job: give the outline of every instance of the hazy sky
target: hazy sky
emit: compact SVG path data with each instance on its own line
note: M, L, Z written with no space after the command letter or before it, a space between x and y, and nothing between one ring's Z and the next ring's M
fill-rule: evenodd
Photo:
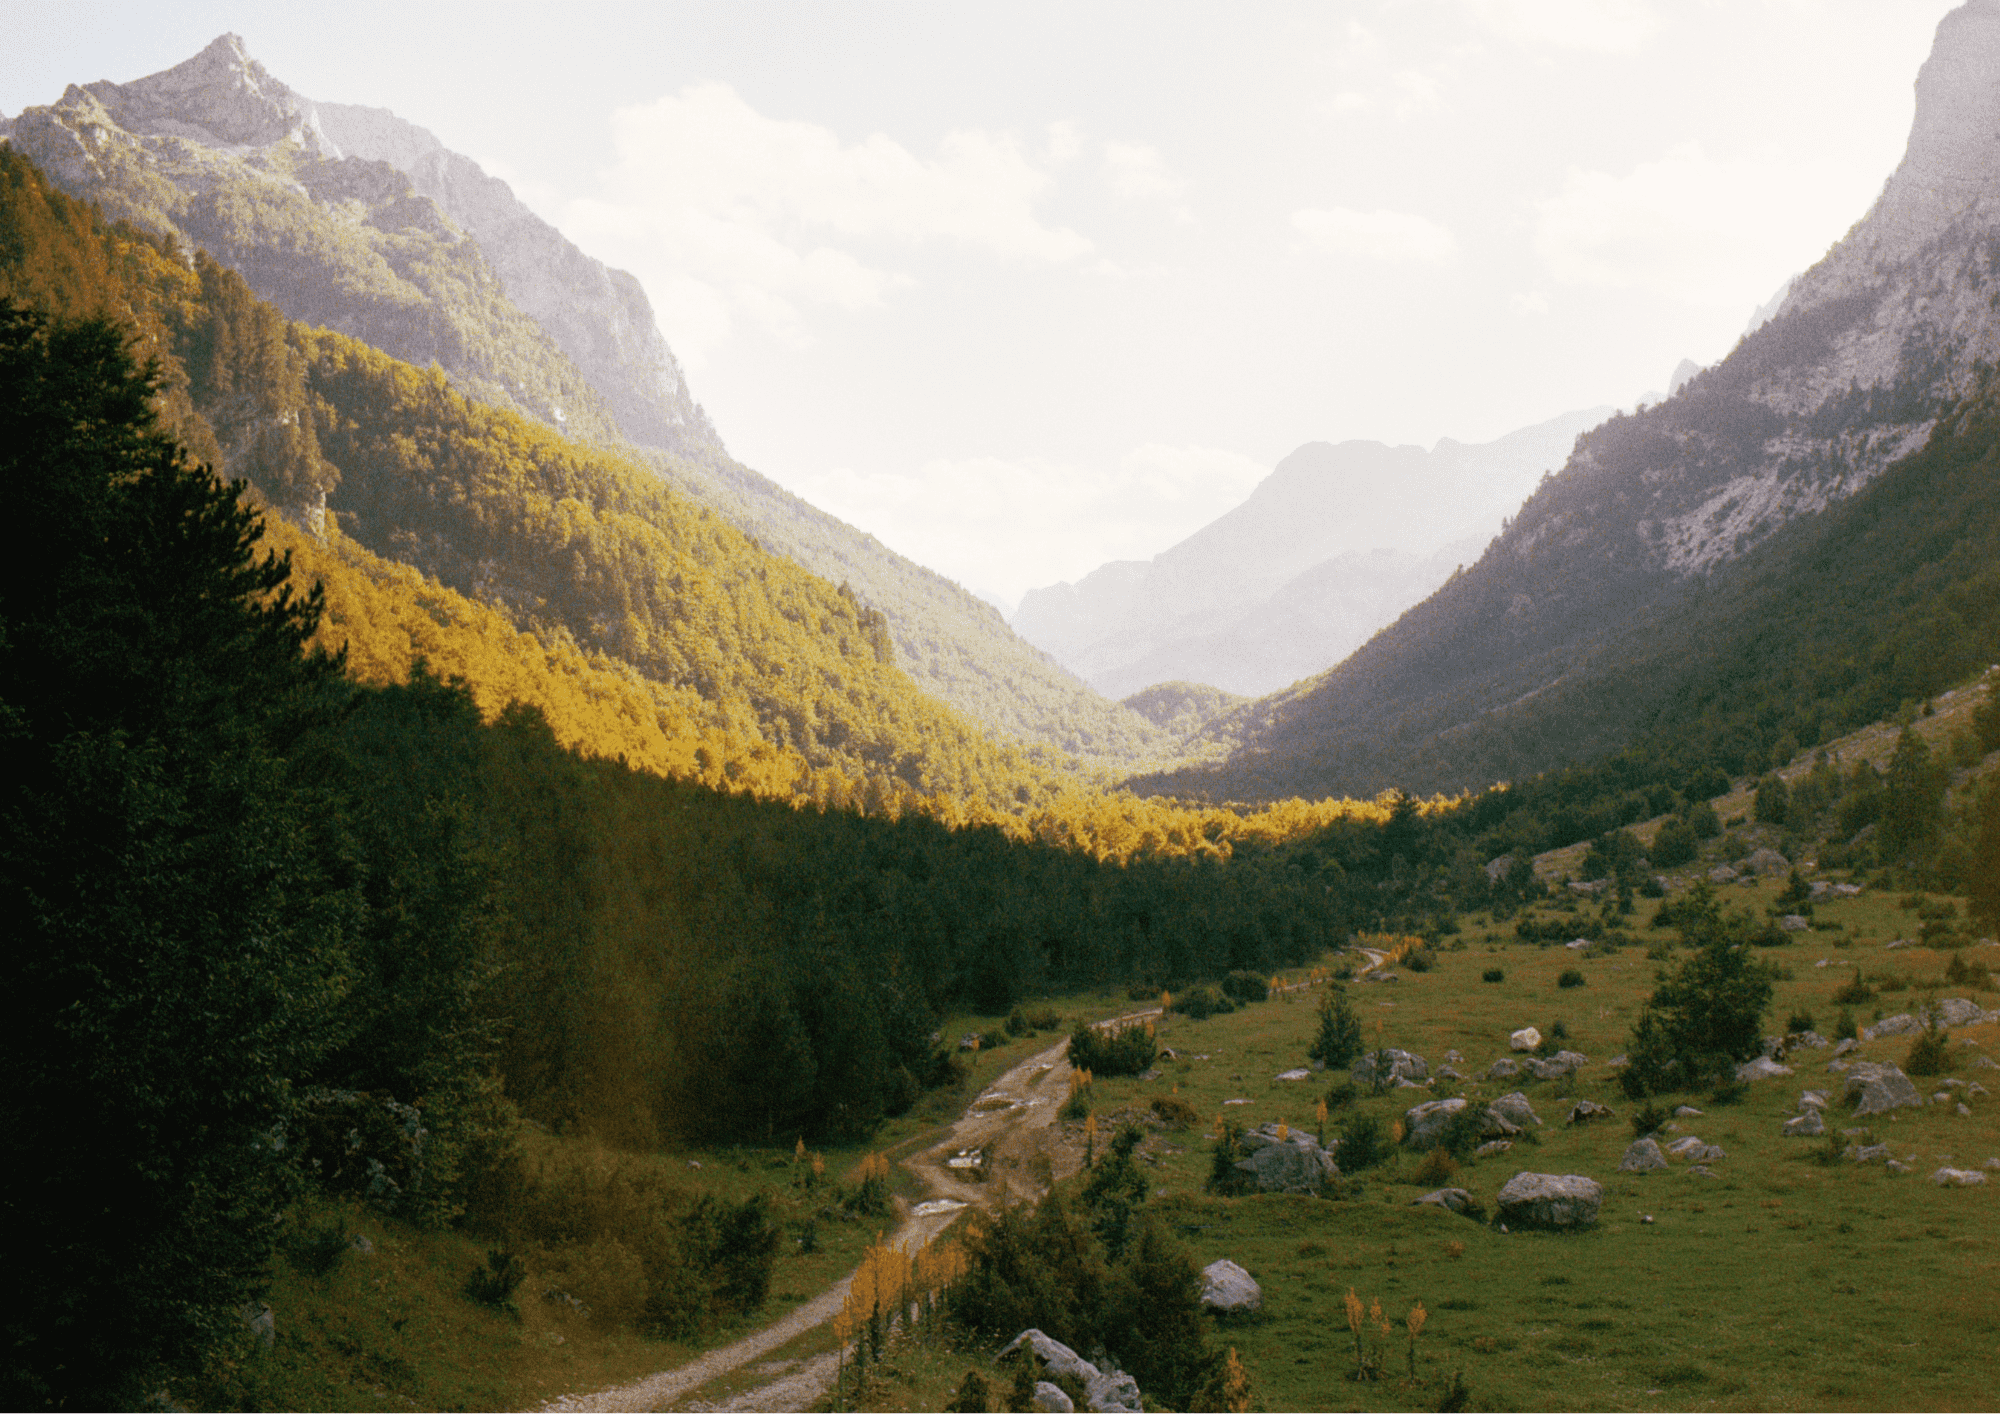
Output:
M1951 0L1325 0L1321 3L773 3L299 4L0 0L0 111L53 100L70 81L128 80L177 63L229 29L278 77L311 97L388 106L488 167L592 254L640 275L700 397L736 456L896 548L1002 601L1116 558L1148 558L1235 503L1278 458L1305 440L1482 441L1556 413L1660 390L1677 360L1726 354L1754 308L1859 220L1902 152L1917 69Z

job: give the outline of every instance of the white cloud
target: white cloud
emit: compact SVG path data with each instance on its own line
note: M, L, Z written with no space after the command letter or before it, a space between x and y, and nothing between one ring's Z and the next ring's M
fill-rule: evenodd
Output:
M617 112L613 118L615 162L602 176L603 197L570 203L562 224L580 240L639 272L667 312L666 331L685 361L698 368L709 341L728 337L740 315L788 344L808 340L807 310L815 306L851 311L875 306L909 277L891 267L897 250L943 241L1009 261L1060 263L1089 254L1093 243L1072 230L1046 225L1035 212L1052 179L1007 135L969 129L948 133L930 158L922 158L880 133L854 144L815 124L766 118L722 84L708 83ZM692 312L692 323L680 327L671 316L677 309ZM1064 134L1051 128L1051 150L1059 155Z
M1513 294L1510 298L1510 306L1518 313L1525 316L1536 317L1547 315L1550 309L1550 303L1546 295L1540 291L1526 291Z
M1467 0L1474 20L1507 39L1565 49L1602 52L1632 52L1643 46L1660 28L1659 18L1650 0Z
M846 520L866 526L887 544L918 556L933 569L991 596L1014 603L1027 589L1081 577L1110 559L1149 559L1239 503L1270 470L1242 453L1212 447L1147 444L1134 449L1109 468L1041 457L975 457L933 460L914 473L861 472L846 468L795 481L791 489Z
M1114 195L1127 200L1169 199L1183 195L1187 182L1170 172L1159 150L1145 144L1109 141L1104 144L1104 164Z
M1074 159L1083 149L1082 139L1073 123L1063 121L1050 123L1047 128L1046 149L1049 161L1056 165L1062 165Z
M1684 144L1621 175L1571 170L1560 193L1535 203L1534 249L1552 276L1569 284L1646 290L1694 305L1731 309L1758 302L1778 277L1814 262L1854 219L1854 198L1828 164L1756 152L1713 160L1696 144Z
M1304 209L1294 213L1290 222L1312 248L1330 255L1395 263L1439 264L1453 259L1457 252L1457 242L1448 229L1415 213L1380 210L1361 211L1348 208Z

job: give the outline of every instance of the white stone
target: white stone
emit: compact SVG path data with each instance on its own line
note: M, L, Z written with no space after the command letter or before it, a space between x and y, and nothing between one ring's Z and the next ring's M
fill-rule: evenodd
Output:
M1987 1181L1986 1173L1977 1170L1961 1169L1949 1167L1941 1167L1932 1174L1932 1181L1940 1186L1967 1186L1984 1185Z
M1542 1036L1537 1028L1530 1026L1513 1032L1510 1036L1510 1049L1517 1052L1526 1052L1535 1050L1542 1042Z
M1227 1313L1243 1313L1260 1310L1262 1302L1261 1288L1245 1269L1228 1259L1222 1259L1208 1265L1202 1272L1203 1283L1201 1301L1205 1307Z

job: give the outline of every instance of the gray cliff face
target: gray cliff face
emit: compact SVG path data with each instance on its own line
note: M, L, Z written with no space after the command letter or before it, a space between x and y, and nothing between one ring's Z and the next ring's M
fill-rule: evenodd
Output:
M408 176L416 189L476 240L513 301L535 318L608 401L625 435L637 443L678 450L721 445L705 414L693 400L678 363L657 325L648 299L635 277L591 258L517 199L508 184L485 173L474 161L445 148L432 134L384 109L321 102L312 106L321 128L347 155L384 162Z
M388 111L313 102L270 75L234 34L225 34L181 65L135 81L71 86L56 104L24 111L5 132L65 192L99 202L109 214L208 249L291 317L339 329L414 364L439 361L465 392L590 436L613 435L676 452L722 451L719 440L689 391L637 280L590 258L516 199L508 186ZM324 266L305 269L290 249L309 227ZM246 224L237 195L257 214Z

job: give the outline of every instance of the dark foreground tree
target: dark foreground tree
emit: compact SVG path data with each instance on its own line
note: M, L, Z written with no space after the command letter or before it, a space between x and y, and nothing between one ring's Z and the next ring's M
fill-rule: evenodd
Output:
M1631 1098L1694 1087L1725 1076L1733 1063L1754 1057L1760 1051L1762 1022L1773 996L1772 969L1755 958L1748 941L1750 931L1746 919L1726 917L1706 884L1697 885L1675 910L1683 942L1697 949L1661 978L1635 1026L1620 1084Z
M10 1405L128 1405L238 1329L237 1307L257 1291L293 1181L288 1130L292 1085L332 1043L357 895L333 871L335 814L300 780L290 757L345 696L337 662L303 652L321 607L288 591L288 564L255 552L260 524L235 487L194 465L153 424L151 375L135 366L120 330L105 322L55 323L0 302L0 481L10 508L0 528L0 735L6 793L0 797L0 908L7 1020L2 1233L10 1288L0 1393Z

